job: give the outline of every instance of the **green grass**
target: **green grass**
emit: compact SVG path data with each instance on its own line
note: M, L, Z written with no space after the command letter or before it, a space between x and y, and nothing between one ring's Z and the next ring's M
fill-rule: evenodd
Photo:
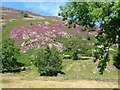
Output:
M4 28L3 29L2 35L2 39L6 38L6 37L10 32L13 28L20 26L24 26L30 24L30 22L19 20L20 21L15 20L11 22L8 22L6 27Z
M16 73L14 73L15 77L17 75L24 76L37 77L39 77L39 73L37 67L32 66L34 67L32 68L30 68L24 71Z
M110 62L109 63L106 72L105 70L103 75L101 75L99 74L99 70L95 75L92 71L96 66L95 62L94 64L93 61L91 59L87 60L77 60L67 59L63 59L63 65L62 63L63 69L61 70L65 73L65 77L66 76L70 79L72 79L72 77L76 76L80 78L88 78L103 79L118 79L118 70L112 65L112 61ZM37 67L31 69L29 69L25 71L23 71L19 73L14 73L14 75L26 76L35 77L39 77L39 75Z
M1 81L0 79L0 83L5 84L13 82L12 81L8 79L2 79Z
M93 60L79 60L75 61L68 59L65 60L63 60L63 72L65 72L67 76L76 76L86 78L102 78L113 79L117 79L118 77L118 72L116 68L112 65L112 62L110 62L107 69L109 70L104 71L104 74L102 75L100 75L98 71L95 75L92 71L96 66L96 64L91 61Z
M31 20L30 22L23 20L15 20L11 22L8 22L6 27L4 29L3 27L2 37L3 41L5 37L6 39L6 37L10 32L13 28L21 26L26 26L32 24L30 23L39 22L45 22L46 21L50 23L51 24L49 25L54 24L54 20L53 22L52 19L47 19L43 20Z
M32 22L46 22L46 21L50 23L50 24L54 24L56 22L52 21L52 19L47 18L44 20L45 19L41 20L32 20Z
M35 63L35 59L31 56L34 55L40 50L38 49L39 50L30 49L25 53L21 53L21 56L17 59L19 60L17 61L22 63L26 65L24 66L30 66L34 64Z
M21 54L21 55L18 59L17 61L22 63L26 65L24 66L30 66L31 64L31 59L29 55L30 54Z

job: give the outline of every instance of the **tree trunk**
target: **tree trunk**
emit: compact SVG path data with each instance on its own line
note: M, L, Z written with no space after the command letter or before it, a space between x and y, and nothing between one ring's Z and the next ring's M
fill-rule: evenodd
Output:
M114 65L118 70L119 68L119 74L120 72L120 32L119 30L117 36L118 34L118 40L117 45L118 43L118 52L116 56L115 58L114 56Z
M118 52L116 58L115 56L115 61L114 65L115 65L117 69L119 69L120 72L120 30L118 33Z
M118 53L120 56L120 30L118 33Z

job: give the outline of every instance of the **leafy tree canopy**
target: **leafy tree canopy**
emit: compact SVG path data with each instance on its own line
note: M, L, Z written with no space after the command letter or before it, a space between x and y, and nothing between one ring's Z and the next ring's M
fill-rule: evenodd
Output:
M14 70L15 68L19 68L19 67L23 66L23 64L17 61L17 60L20 55L19 49L20 50L19 48L15 46L14 41L11 39L7 39L3 41L2 44L2 53L1 57L2 63L2 68L1 68L3 73L4 71L9 72L15 71Z
M103 74L103 72L107 65L107 62L110 61L109 54L109 50L110 46L115 45L117 45L118 49L118 53L114 59L114 64L116 68L120 69L120 2L69 2L64 6L60 6L60 9L59 16L62 16L63 20L67 20L68 21L67 26L70 27L75 27L77 25L82 25L84 30L88 29L93 30L96 23L97 21L100 25L100 31L98 33L97 37L96 37L98 41L96 45L100 45L104 46L100 48L96 48L95 57L96 57L95 62L98 60L99 60L99 64L98 66L100 69L100 73Z
M58 53L55 47L52 46L52 47L47 46L45 49L41 49L37 54L36 63L37 68L38 66L38 70L41 76L57 76L57 74L63 72L61 71L62 67L62 62L61 58L60 58Z

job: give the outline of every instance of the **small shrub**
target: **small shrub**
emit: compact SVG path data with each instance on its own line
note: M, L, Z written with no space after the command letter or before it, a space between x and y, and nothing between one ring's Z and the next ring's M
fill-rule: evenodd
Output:
M28 14L22 11L21 10L21 15L24 17L28 17Z
M3 73L5 70L5 72L9 72L14 71L14 69L18 68L22 66L23 66L23 64L17 61L18 57L20 56L19 49L19 48L15 46L14 41L11 39L6 39L8 40L4 40L2 43L2 54L1 58L2 62L2 69L1 67Z
M75 50L73 54L73 60L78 60L80 58L78 57L79 51L77 50Z
M87 44L91 41L87 40L83 40L77 37L72 37L74 38L69 38L63 41L63 47L64 45L63 53L66 54L71 55L74 60L76 59L77 61L78 57L77 54L80 54L82 56L92 56L92 50L94 47L95 46L90 46ZM81 50L79 52L75 50Z
M28 17L28 15L29 14L25 13L24 12L23 17Z
M37 63L36 61L36 65L38 68L38 70L40 74L40 76L57 76L57 75L61 70L62 66L61 68L62 62L62 60L61 60L57 51L55 47L50 47L52 48L48 47L44 48L46 49L41 49L37 54L37 58L36 59Z

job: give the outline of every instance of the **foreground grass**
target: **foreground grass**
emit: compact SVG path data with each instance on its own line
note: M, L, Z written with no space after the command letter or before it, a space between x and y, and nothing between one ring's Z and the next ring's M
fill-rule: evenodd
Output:
M107 67L106 70L105 70L103 75L101 75L99 74L99 70L97 70L97 63L93 63L93 61L92 61L93 59L83 60L79 60L75 61L70 59L67 59L63 60L63 72L65 72L67 76L71 76L69 77L74 76L84 78L91 78L106 79L118 79L118 70L111 64L113 64L112 60L109 62Z
M67 60L63 60L63 70L61 70L65 72L65 74L63 77L62 75L55 77L45 77L39 76L39 74L37 70L37 68L28 69L28 70L20 72L21 73L12 73L0 74L1 78L2 76L2 81L0 82L0 86L4 87L5 88L38 88L118 88L118 82L111 81L93 80L81 79L86 77L89 78L94 78L113 79L117 79L118 77L117 70L111 65L111 61L107 71L105 71L104 75L99 75L99 72L98 72L95 74L92 73L92 69L96 66L91 60L81 60L75 61L68 59L70 60L65 59ZM82 77L80 78L71 78L75 76ZM110 70L108 69L111 68ZM70 76L72 77L69 77Z
M71 79L66 80L65 78L61 77L38 77L26 76L14 75L10 74L12 75L6 74L0 74L0 76L2 76L2 82L0 84L2 87L3 88L116 88L118 87L117 82L107 82L97 81L91 80L93 81L83 80L69 80Z

